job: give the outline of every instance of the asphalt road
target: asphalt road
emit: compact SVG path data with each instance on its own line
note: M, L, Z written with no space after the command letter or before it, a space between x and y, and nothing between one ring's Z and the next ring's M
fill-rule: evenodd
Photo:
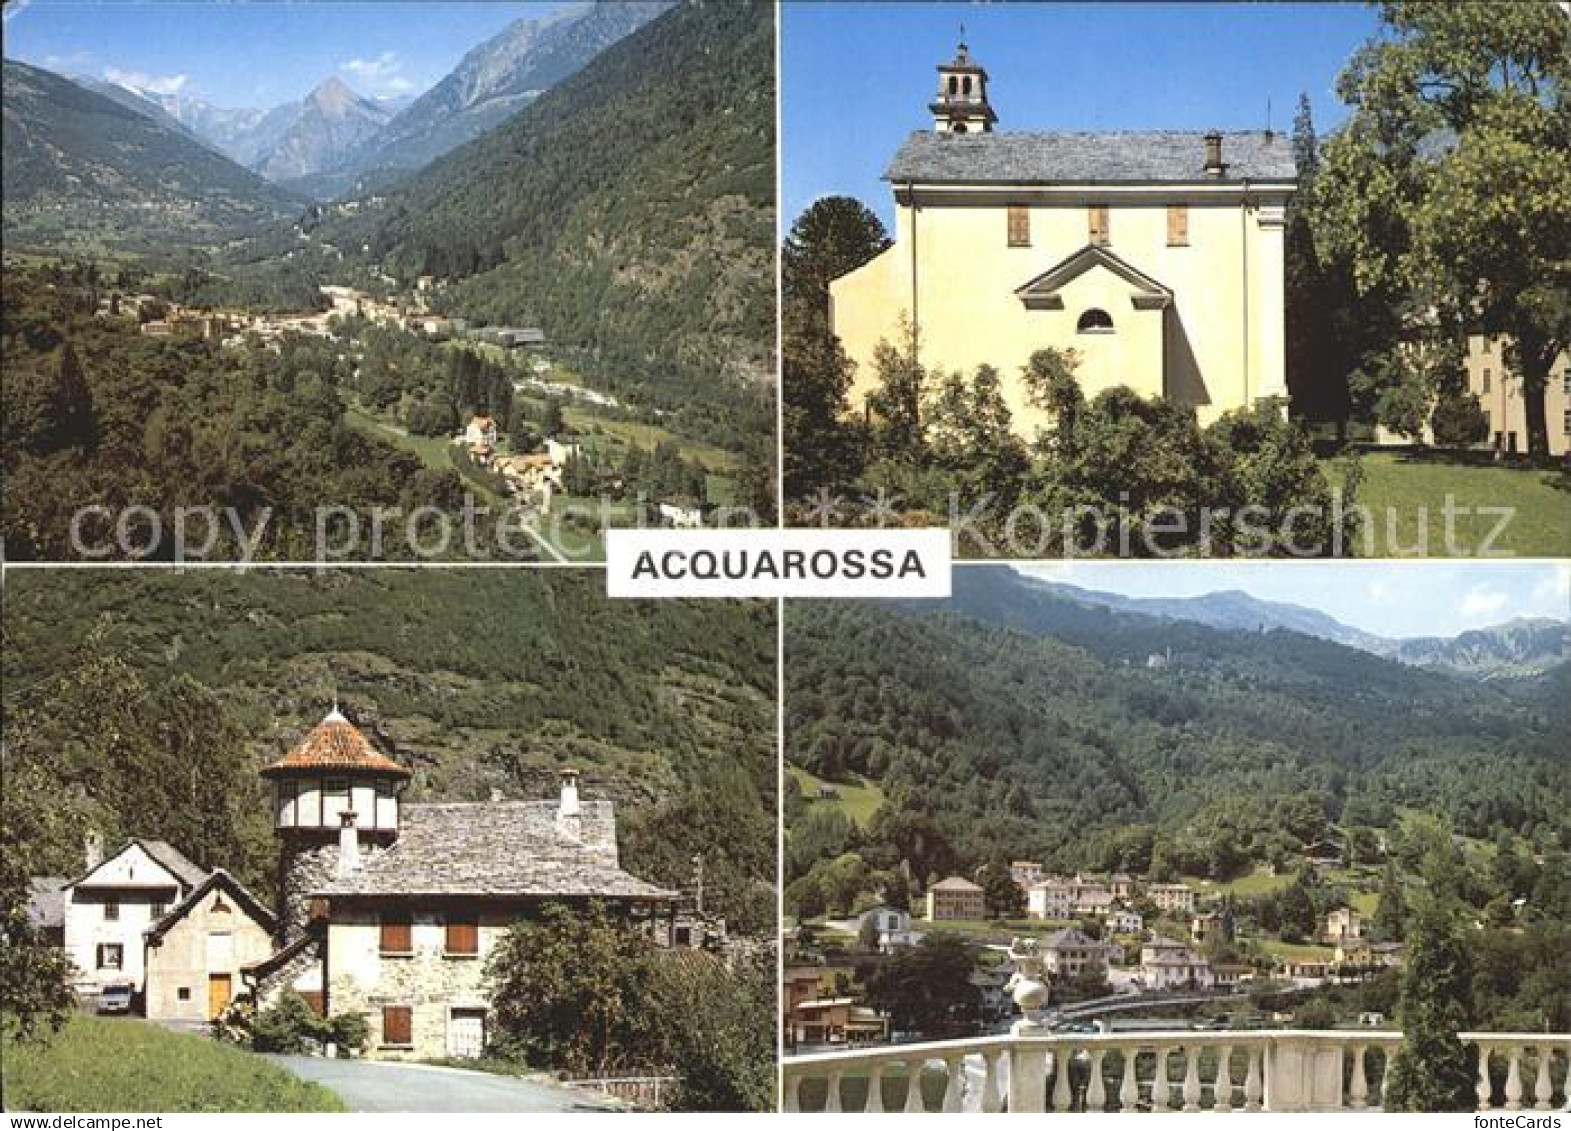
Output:
M319 1083L335 1092L350 1110L358 1112L539 1112L615 1110L615 1105L591 1094L575 1091L546 1082L445 1067L297 1056L268 1056L272 1060L306 1080Z

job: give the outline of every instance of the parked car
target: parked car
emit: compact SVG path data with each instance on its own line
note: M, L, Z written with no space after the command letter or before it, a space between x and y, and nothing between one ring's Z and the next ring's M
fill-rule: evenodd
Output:
M134 994L134 988L129 982L104 986L100 991L97 1000L96 1011L101 1014L128 1014L131 1010Z

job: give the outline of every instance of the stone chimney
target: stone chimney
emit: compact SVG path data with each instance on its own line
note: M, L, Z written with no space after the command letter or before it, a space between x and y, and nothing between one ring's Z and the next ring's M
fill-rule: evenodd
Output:
M1216 131L1211 131L1204 136L1205 152L1205 161L1204 170L1207 176L1219 178L1225 174L1226 167L1222 159L1222 135Z
M361 869L361 859L358 830L356 824L356 814L352 811L346 811L341 814L341 827L339 833L339 847L335 870L335 878L340 880L351 878Z
M576 839L580 837L581 830L580 817L581 812L578 789L578 771L571 769L563 769L560 774L560 797L556 820L558 830L563 833Z
M96 829L90 829L84 834L83 850L85 871L90 871L97 868L103 861L103 841L102 834Z

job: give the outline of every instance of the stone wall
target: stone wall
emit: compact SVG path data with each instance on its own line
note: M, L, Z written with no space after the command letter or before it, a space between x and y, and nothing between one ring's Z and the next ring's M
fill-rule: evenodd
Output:
M411 955L389 956L380 953L380 924L376 910L344 908L335 903L333 919L329 927L329 1002L332 1013L364 1012L370 1027L368 1058L415 1060L449 1056L448 1035L452 1009L488 1008L489 1002L483 986L485 960L515 917L499 914L482 914L479 921L479 955L470 958L445 954L445 922L440 912L414 911ZM411 1045L391 1046L384 1040L383 1007L406 1006L412 1011Z

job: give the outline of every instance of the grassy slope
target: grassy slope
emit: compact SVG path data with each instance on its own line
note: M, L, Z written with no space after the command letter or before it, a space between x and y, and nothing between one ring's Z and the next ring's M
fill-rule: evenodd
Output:
M839 799L828 803L841 809L860 827L867 827L884 798L882 788L864 778L855 778L850 782L827 782L798 767L788 765L787 772L798 781L806 798L815 804L818 790L823 785L832 785L839 794Z
M334 1092L304 1081L255 1054L198 1036L179 1034L133 1018L110 1019L78 1014L46 1045L15 1045L6 1039L2 1065L6 1110L14 1111L84 1112L336 1112L346 1110Z
M1443 508L1447 494L1455 498L1455 508L1514 507L1517 511L1493 545L1492 553L1522 556L1571 556L1571 527L1564 519L1571 497L1571 479L1552 472L1410 461L1398 453L1378 452L1361 458L1366 477L1357 500L1374 514L1372 554L1359 545L1356 556L1476 556L1500 519L1497 514L1459 514L1455 521L1454 551L1446 550ZM1426 519L1421 533L1419 518L1421 508ZM1387 508L1394 512L1394 522L1387 519ZM1335 482L1339 473L1327 468Z

